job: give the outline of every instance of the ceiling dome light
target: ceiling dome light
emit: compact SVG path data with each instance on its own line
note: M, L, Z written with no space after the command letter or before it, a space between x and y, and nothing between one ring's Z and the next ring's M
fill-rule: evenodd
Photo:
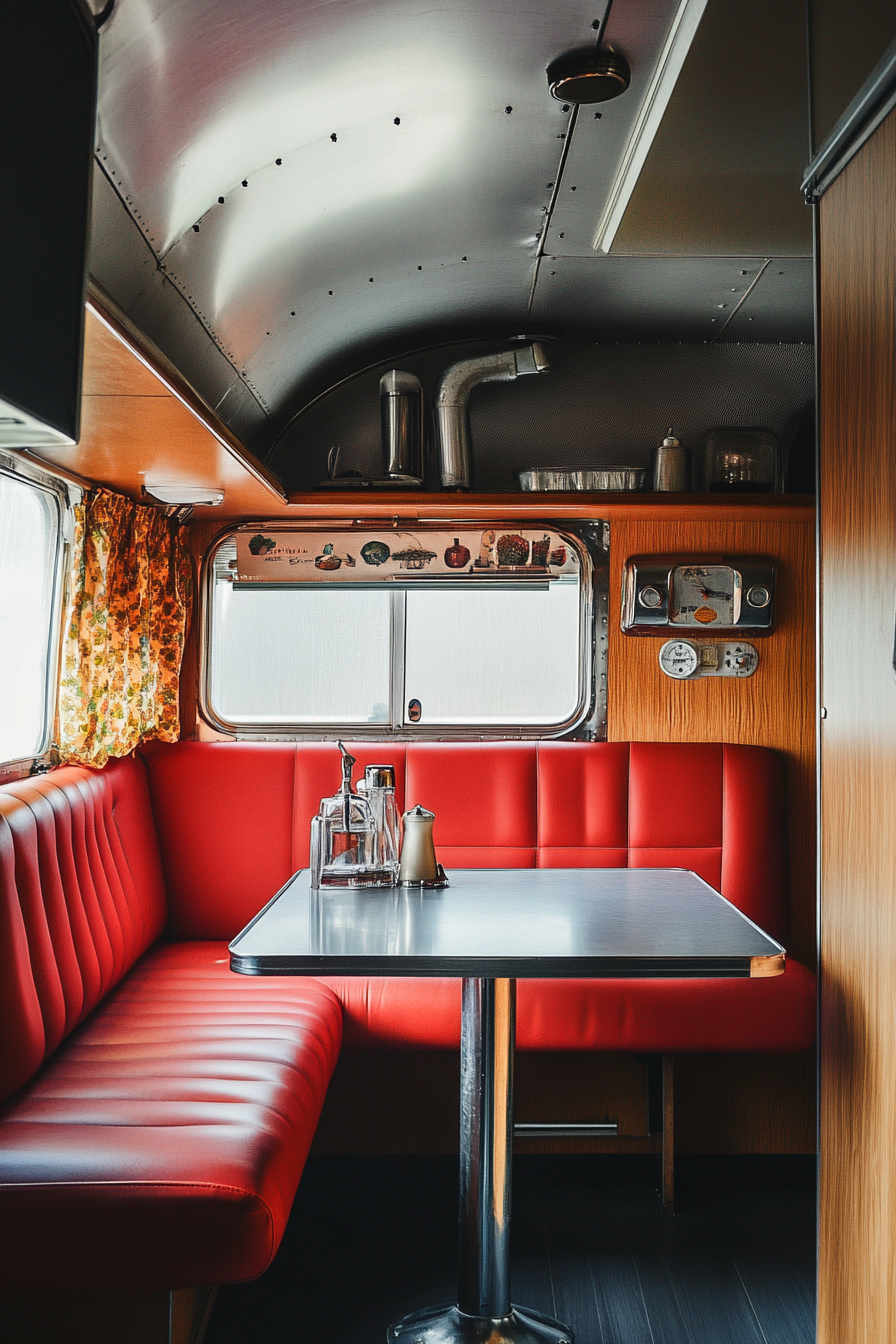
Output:
M551 95L559 101L575 104L592 104L607 101L625 92L629 86L631 74L630 68L624 57L609 48L594 49L590 48L573 51L557 58L546 69Z

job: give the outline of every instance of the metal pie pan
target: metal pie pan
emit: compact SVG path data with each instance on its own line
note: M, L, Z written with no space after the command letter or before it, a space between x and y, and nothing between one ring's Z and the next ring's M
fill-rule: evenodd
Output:
M646 468L614 466L602 468L552 468L526 469L515 473L522 491L611 492L643 490Z

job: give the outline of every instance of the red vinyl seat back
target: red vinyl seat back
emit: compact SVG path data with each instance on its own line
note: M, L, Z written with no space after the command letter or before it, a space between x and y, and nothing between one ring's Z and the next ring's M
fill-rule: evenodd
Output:
M144 768L139 760L111 761L102 771L69 767L0 787L0 1098L17 1090L122 977L163 931L167 913L161 865L156 841Z
M399 809L421 804L435 812L434 836L439 859L447 868L669 866L694 870L776 938L787 932L786 811L782 760L766 748L715 744L611 743L368 743L347 745L357 759L356 781L367 763L394 763ZM230 744L186 742L149 751L146 758L171 910L169 933L180 938L232 938L308 859L310 823L322 797L335 793L341 776L336 743Z
M421 804L435 813L433 835L438 857L445 868L535 867L537 836L536 745L520 743L411 743L407 749L406 792L409 807Z
M340 755L336 743L181 743L148 749L146 758L171 913L168 932L178 939L232 938L309 858L310 824L323 798L337 793L341 779ZM354 777L357 784L367 764L386 763L396 767L396 799L400 809L404 806L404 745L369 742L345 744L357 760Z
M786 806L783 763L778 754L763 747L716 744L621 743L617 744L556 743L538 746L539 866L564 867L591 866L673 867L693 870L775 938L783 941L788 933Z

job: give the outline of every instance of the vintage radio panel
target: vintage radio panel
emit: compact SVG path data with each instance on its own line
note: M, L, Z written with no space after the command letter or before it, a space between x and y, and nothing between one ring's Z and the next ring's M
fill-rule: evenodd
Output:
M673 635L688 632L707 635L762 635L771 632L774 616L775 568L769 560L761 558L647 556L628 558L623 573L622 630L631 635Z

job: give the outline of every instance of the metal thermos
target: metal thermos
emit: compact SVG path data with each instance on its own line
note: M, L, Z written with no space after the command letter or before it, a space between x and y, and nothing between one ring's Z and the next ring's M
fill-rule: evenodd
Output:
M653 470L653 490L657 492L683 492L689 490L690 478L690 453L674 435L671 425L661 446L655 452Z
M398 882L405 883L430 883L436 881L439 875L432 834L434 814L418 805L403 815L403 838Z
M419 379L409 372L393 369L382 376L380 384L383 472L386 479L417 481L422 483L422 391Z

